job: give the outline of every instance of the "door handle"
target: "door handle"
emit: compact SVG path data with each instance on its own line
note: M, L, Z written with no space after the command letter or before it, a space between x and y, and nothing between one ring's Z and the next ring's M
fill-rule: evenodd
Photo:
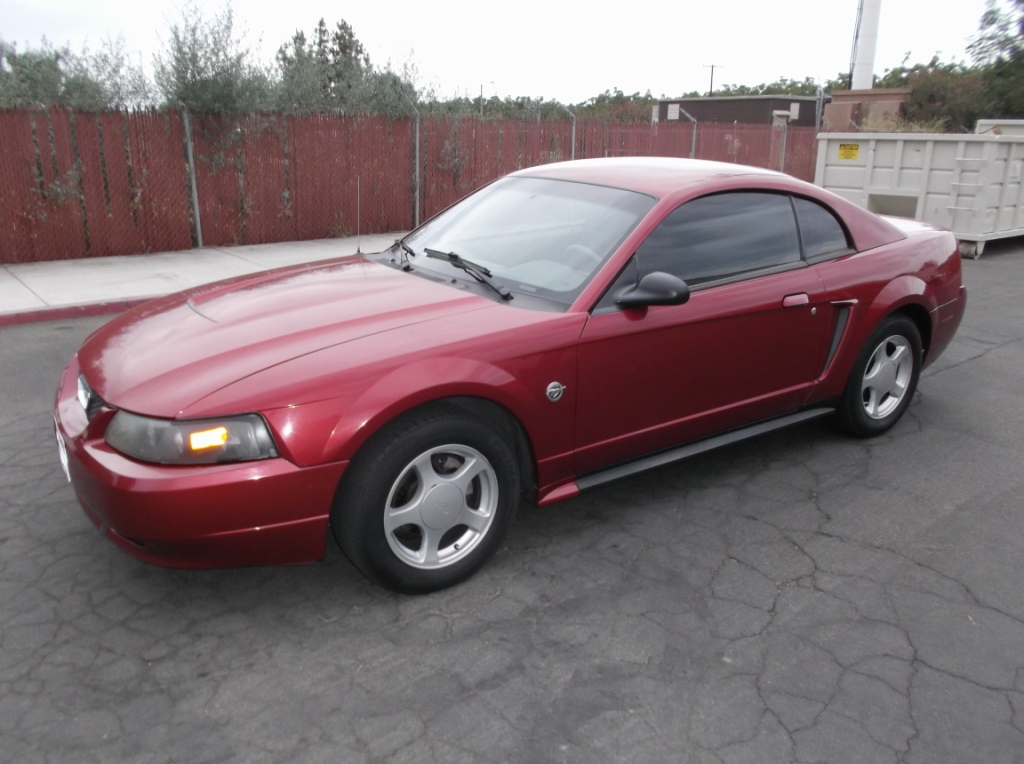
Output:
M809 296L805 293L796 294L788 295L783 299L783 307L793 307L809 304Z

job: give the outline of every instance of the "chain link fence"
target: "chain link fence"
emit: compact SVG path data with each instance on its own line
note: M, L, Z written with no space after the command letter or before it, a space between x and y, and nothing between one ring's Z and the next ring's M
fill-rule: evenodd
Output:
M524 167L574 158L647 155L701 158L780 169L807 180L813 179L817 143L813 128L772 129L770 125L575 122L571 120L483 120L475 118L420 118L418 131L414 119L326 114L192 115L177 110L85 113L54 108L38 110L0 110L0 262L4 264L181 250L199 246L224 246L325 238L408 229L497 177Z

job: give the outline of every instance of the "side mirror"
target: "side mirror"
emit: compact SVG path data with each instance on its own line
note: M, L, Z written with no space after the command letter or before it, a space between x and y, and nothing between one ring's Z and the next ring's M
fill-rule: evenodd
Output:
M616 298L616 304L623 308L638 308L656 305L679 305L687 302L690 296L690 289L684 281L676 276L663 272L656 271L646 275L634 286L624 289Z

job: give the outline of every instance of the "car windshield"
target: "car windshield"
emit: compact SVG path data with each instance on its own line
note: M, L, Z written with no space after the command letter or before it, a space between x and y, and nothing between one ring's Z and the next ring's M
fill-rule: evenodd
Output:
M632 191L583 183L537 178L508 177L489 185L435 217L403 241L418 255L423 255L426 249L453 254L488 270L495 281L513 291L571 304L608 258L654 204L655 199ZM449 266L417 255L414 267L440 270Z

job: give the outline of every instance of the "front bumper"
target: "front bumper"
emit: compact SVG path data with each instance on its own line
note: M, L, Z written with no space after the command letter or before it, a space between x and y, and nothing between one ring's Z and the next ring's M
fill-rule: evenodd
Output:
M195 466L171 466L141 463L121 455L106 444L102 435L113 413L105 409L89 421L77 399L78 364L74 362L66 369L58 391L55 410L56 433L66 449L68 474L79 503L100 531L126 552L150 564L189 568L308 563L323 558L331 504L347 461L301 468L282 458L230 464Z

